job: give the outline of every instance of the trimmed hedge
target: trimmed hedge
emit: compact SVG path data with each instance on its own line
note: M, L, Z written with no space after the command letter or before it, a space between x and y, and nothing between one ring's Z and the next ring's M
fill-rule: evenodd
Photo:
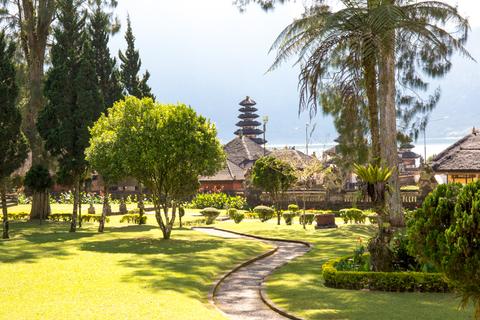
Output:
M234 208L229 208L231 209L228 209L227 213L230 219L234 220L235 223L238 224L244 219L245 215L244 213Z
M140 214L136 213L129 213L124 215L123 215L121 219L120 218L120 223L129 223L140 224ZM141 218L141 224L145 224L147 220L147 216L145 215L144 214Z
M72 219L72 213L53 213L48 216L49 221L50 220L53 221L57 221L57 222L61 221L66 222L70 222Z
M216 218L220 215L220 211L218 209L214 208L206 208L200 211L200 212L206 219L206 224L209 225L214 223Z
M288 207L288 211L293 212L291 213L296 213L300 210L298 205L294 204L289 204Z
M292 225L293 219L296 215L296 213L292 212L284 212L282 215L286 225Z
M28 220L30 216L30 214L29 213L19 212L17 213L8 213L8 220L15 221Z
M344 221L345 224L350 223L365 223L366 216L364 214L362 210L355 208L349 208L347 209L343 209L339 211L340 215L340 216Z
M450 287L444 278L442 274L438 273L406 272L373 272L351 271L338 271L335 267L337 263L346 258L341 258L329 261L322 266L322 273L326 286L334 288L360 290L364 289L380 291L403 292L446 292L450 291Z
M82 215L81 220L82 218L82 222L95 222L99 223L101 221L102 217L102 215L100 214L84 214L86 215ZM105 221L106 223L110 222L110 220L107 216Z
M315 213L305 213L305 216L306 224L311 225L312 225L315 219ZM303 225L304 214L300 214L299 217L299 223Z
M254 211L257 215L261 222L265 222L274 217L274 209L271 208L266 206L258 206L254 208Z

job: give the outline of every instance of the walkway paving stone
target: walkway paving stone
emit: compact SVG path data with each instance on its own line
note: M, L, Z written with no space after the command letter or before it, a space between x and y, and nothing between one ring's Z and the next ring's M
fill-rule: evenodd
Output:
M242 236L225 231L207 228L198 228L197 231L205 232L210 235L225 238L244 238L255 239L266 243L278 248L274 254L261 259L241 268L230 275L221 283L215 294L214 299L216 305L221 310L231 319L236 320L278 320L287 318L269 308L262 300L260 294L260 289L264 279L277 268L285 264L291 260L306 253L310 249L303 244L279 241L275 241L259 240L252 237Z

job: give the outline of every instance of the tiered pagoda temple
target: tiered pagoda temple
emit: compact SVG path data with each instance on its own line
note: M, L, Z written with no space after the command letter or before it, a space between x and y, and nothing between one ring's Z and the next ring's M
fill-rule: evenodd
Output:
M263 135L264 131L259 128L262 123L256 120L259 116L255 113L259 110L253 106L257 105L254 100L247 96L244 100L239 103L241 107L239 110L241 114L237 117L241 120L235 125L240 128L235 131L235 135L240 137L244 136L250 138L258 144L265 144L266 142L263 138L258 136Z

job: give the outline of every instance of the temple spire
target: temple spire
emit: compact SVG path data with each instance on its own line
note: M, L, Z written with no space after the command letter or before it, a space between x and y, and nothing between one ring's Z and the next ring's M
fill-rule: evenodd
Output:
M262 124L256 120L259 116L255 112L259 110L253 106L256 106L256 102L248 96L238 104L242 107L239 109L240 115L237 117L241 120L235 125L240 128L234 132L239 137L245 136L250 138L254 141L259 144L264 144L266 141L262 138L258 136L265 132L258 127Z

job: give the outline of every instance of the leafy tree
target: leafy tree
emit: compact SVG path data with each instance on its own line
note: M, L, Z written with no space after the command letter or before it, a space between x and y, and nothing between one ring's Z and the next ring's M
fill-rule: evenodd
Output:
M480 320L480 249L478 240L480 220L480 181L476 181L463 187L459 184L440 185L426 198L421 208L414 213L408 224L409 249L420 261L433 264L438 271L443 272L450 282L463 296L462 303L464 307L471 300L475 307L475 318Z
M121 80L126 94L134 96L140 99L147 97L154 98L150 88L147 83L150 77L150 75L147 70L141 79L139 73L142 65L138 50L135 47L135 38L132 30L130 18L128 16L127 21L127 30L125 35L125 39L127 43L127 50L123 53L119 50L119 56L121 63Z
M85 30L85 15L80 13L81 1L73 0L60 0L59 5L58 24L54 31L55 42L51 50L52 66L48 72L45 87L45 96L47 100L47 104L40 114L37 125L50 153L57 158L59 170L71 178L74 195L74 206L70 231L75 233L77 221L77 213L79 202L79 191L82 178L85 174L87 164L84 152L88 145L89 135L88 129L100 115L104 105L103 99L99 91L93 51Z
M27 157L28 147L26 139L21 130L21 114L16 105L19 89L16 83L16 73L14 61L15 47L12 42L8 43L4 32L0 32L0 130L0 191L3 219L3 239L9 239L9 225L6 199L7 185L7 180L12 174L17 169L22 165Z
M312 188L315 184L316 178L319 174L323 173L326 170L324 166L320 161L316 159L312 159L311 161L304 163L303 168L295 168L295 176L297 180L297 184L302 188L303 192L302 199L303 203L302 224L304 229L306 229L306 224L307 222L305 217L306 211L306 192Z
M122 161L123 157L123 150L117 144L117 138L116 129L119 124L119 118L113 116L108 118L104 113L91 129L90 145L85 152L87 160L92 168L98 172L102 177L104 184L104 193L102 215L100 222L98 231L103 233L107 213L109 210L109 195L108 191L110 185L119 181L127 175L126 170ZM143 220L141 216L139 220Z
M164 239L169 239L173 228L179 206L187 198L195 193L199 187L198 177L204 175L211 175L218 171L225 162L225 156L217 135L215 126L201 116L197 115L193 109L183 104L171 105L164 105L156 103L150 98L139 99L135 97L128 97L123 101L118 102L109 111L108 115L95 125L92 132L96 138L98 133L113 129L110 136L115 142L115 148L121 152L121 158L128 173L147 186L152 193L156 219L162 231Z
M277 213L277 224L280 225L281 217L281 211L279 207L279 201L284 192L294 185L297 179L295 175L295 169L288 163L275 158L271 156L266 156L257 160L252 168L251 175L251 180L253 185L261 189L265 192L269 194Z

